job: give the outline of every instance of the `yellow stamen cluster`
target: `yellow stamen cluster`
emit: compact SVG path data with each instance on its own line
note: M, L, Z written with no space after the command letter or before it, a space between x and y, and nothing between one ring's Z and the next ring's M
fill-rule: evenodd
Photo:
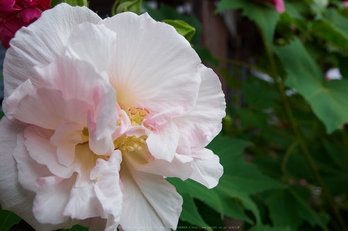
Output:
M146 108L134 107L130 107L126 112L128 115L131 121L132 126L140 126L142 122L149 113L149 112Z
M142 150L142 145L145 143L146 139L146 138L139 137L133 136L129 137L126 135L124 135L114 140L115 151L117 149L122 151L123 152L131 152L137 150Z

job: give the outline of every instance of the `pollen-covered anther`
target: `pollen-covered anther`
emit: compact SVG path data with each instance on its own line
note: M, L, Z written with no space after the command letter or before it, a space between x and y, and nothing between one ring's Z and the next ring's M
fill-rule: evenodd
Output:
M148 109L139 107L129 107L127 113L131 121L132 126L140 126L142 122L149 113L150 113Z
M138 150L138 151L142 150L142 146L145 142L146 138L136 137L138 136L133 136L129 137L125 135L123 135L115 140L114 143L115 150L120 150L123 152L130 152Z

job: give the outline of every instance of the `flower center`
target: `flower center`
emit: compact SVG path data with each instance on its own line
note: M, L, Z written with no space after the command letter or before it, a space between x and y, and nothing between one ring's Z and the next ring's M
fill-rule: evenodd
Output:
M130 119L132 127L133 126L140 126L142 122L149 113L149 110L145 108L135 107L130 107L126 112Z
M145 142L146 138L139 137L133 136L128 137L127 135L124 135L114 140L115 150L117 149L122 151L123 152L131 152L137 150L142 150L142 146Z
M147 138L147 136L146 135L140 136L128 136L125 134L114 140L114 144L115 150L119 150L123 152L130 152L138 150L138 151L142 150L142 146L144 145ZM145 108L135 107L131 107L124 111L127 113L127 114L130 120L132 126L141 126L143 121L149 113L149 110ZM120 121L119 121L117 125L120 125Z

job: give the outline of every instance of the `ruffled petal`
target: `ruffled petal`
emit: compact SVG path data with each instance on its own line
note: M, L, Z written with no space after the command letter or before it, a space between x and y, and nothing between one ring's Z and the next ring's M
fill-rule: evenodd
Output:
M57 158L59 163L67 167L68 167L74 162L75 158L75 147L77 143L81 143L83 141L81 135L78 133L84 128L80 125L75 123L65 123L67 124L62 124L55 130L54 135L50 138L50 142L53 146L57 147Z
M121 216L122 198L122 194L119 181L120 175L119 177L120 164L122 160L122 155L120 151L116 150L110 157L108 161L102 160L104 159L99 159L96 161L96 165L91 172L90 175L91 180L96 180L94 189L97 196L104 210L109 216L107 220L106 231L112 231L116 229Z
M90 150L88 144L82 144L76 145L75 150L75 158L73 163L69 166L65 166L60 164L58 160L57 153L57 148L50 143L50 140L53 135L53 131L30 125L24 131L25 142L24 143L29 153L30 157L38 163L45 165L49 170L53 174L61 178L71 178L74 172L78 172L78 176L76 182L76 188L87 184L90 182L89 178L89 174L91 170L94 166L94 158L95 154Z
M11 180L11 184L7 183L0 178L0 191L1 189L0 199L3 209L11 210L17 214L34 228L39 231L46 231L55 230L59 228L69 228L78 222L68 219L64 222L56 225L39 223L34 216L33 211L33 203L35 195L34 192L39 191L39 186L36 181L40 177L50 176L50 173L46 167L38 163L31 158L30 157L24 145L24 138L23 133L19 133L16 140L15 136L11 138L11 133L16 131L20 126L16 125L10 126L10 130L7 129L6 136L12 140L7 140L0 136L0 142L4 141L7 144L16 143L16 146L13 151L13 154L17 163L16 167L13 157L7 153L8 159L3 159L4 155L0 154L1 158L0 163L1 168L0 169L6 171L7 174L12 173L15 178ZM11 195L11 197L3 199L6 195ZM23 190L22 186L27 189L31 191ZM5 128L0 125L1 129L5 129ZM6 174L1 174L1 176L6 176ZM6 147L6 145L1 145L2 147ZM2 121L6 121L5 117ZM10 194L6 194L7 190ZM19 180L20 184L18 183L17 179ZM9 122L7 123L11 124L13 123ZM18 167L18 173L16 172Z
M223 168L221 164L219 162L219 157L212 152L212 151L208 149L204 149L202 150L194 153L195 156L200 156L196 158L193 158L192 166L193 170L193 173L190 178L204 185L209 189L215 187L218 183L220 178L223 174Z
M158 130L151 133L148 137L146 141L148 148L148 149L153 157L171 162L173 159L175 155L178 144L179 138L179 132L177 126L173 123L168 123L167 125Z
M120 223L124 230L138 230L143 229L152 231L163 230L169 230L169 228L176 229L176 228L181 211L182 201L182 197L176 192L175 187L170 184L161 176L136 171L132 166L124 162L121 166L121 173L120 171L121 180L124 186L123 193L124 196L122 208L122 213Z
M50 176L39 178L37 182L39 186L39 190L36 194L35 199L33 205L33 212L35 217L40 223L47 224L59 224L70 220L68 216L64 215L64 210L69 200L69 193L71 190L76 180L76 175L69 179L66 179L55 176ZM75 225L78 221L74 221Z
M36 73L34 69L35 66L44 66L55 60L64 50L64 46L75 26L84 22L90 22L96 24L101 21L100 17L86 7L72 7L67 4L62 3L50 10L44 11L39 19L34 23L19 30L11 41L11 46L7 51L4 63L4 73L5 95L5 99L22 83L28 79L32 79L35 86ZM7 111L5 107L3 111Z
M69 39L67 43L67 50L70 54L72 56L78 59L86 61L94 66L99 72L108 71L109 68L114 65L112 62L113 60L109 58L114 56L116 49L116 33L102 25L97 25L90 23L84 23L79 25L73 30Z
M96 194L94 190L94 182L90 182L90 183L81 187L77 187L73 186L70 192L70 196L67 204L63 212L63 216L68 216L74 219L84 220L85 219L95 217L101 217L105 218L106 215L100 202L98 199Z
M221 89L221 84L217 76L212 69L208 68L203 65L201 65L199 70L202 80L199 91L198 99L194 109L182 117L174 118L173 121L178 127L180 134L179 146L177 152L181 154L190 154L192 149L201 150L220 132L222 119L225 115L225 100L224 95Z
M101 23L117 33L116 53L112 59L114 64L109 76L110 82L116 90L117 94L117 99L121 106L126 109L132 106L139 106L148 109L152 114L164 113L171 116L175 116L182 115L189 110L191 110L197 99L197 94L200 82L198 72L198 68L201 61L196 53L192 48L190 44L183 36L179 35L173 27L167 24L154 21L147 13L139 16L133 13L125 12L106 19Z
M174 159L170 162L164 160L156 159L147 154L148 152L147 148L143 147L141 151L135 151L126 157L128 163L130 163L136 170L161 176L172 177L178 177L183 180L187 179L192 175L193 171L191 164L194 158L187 156L175 154Z

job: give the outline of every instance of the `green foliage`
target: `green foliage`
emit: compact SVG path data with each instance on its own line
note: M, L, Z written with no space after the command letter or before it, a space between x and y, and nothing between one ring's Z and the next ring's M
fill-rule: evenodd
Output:
M60 3L64 2L72 6L84 6L89 7L89 4L87 0L55 0L51 2L51 5L52 7Z
M348 80L333 80L326 83L322 73L322 72L314 60L308 53L302 44L297 38L292 43L287 46L273 49L282 61L286 71L288 74L286 85L295 89L304 96L306 100L310 103L314 112L318 117L326 126L327 132L331 133L348 120L348 93L346 89L348 89Z
M129 11L138 14L140 13L142 5L142 0L116 0L113 5L111 11L113 16L114 15L123 12Z
M191 40L195 32L195 28L189 25L185 22L181 20L164 20L162 21L174 27L178 33L182 35L189 41Z
M9 211L3 210L2 209L0 205L0 231L5 231L9 230L12 226L20 222L21 220L22 219L15 214Z

